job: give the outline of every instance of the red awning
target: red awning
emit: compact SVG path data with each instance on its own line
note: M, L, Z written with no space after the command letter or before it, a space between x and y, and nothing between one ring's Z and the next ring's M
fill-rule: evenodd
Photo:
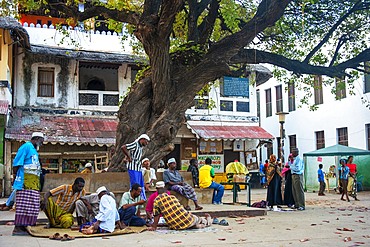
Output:
M11 119L5 132L5 138L9 140L24 141L29 141L33 132L41 132L45 134L45 142L65 144L75 144L104 145L111 146L115 144L118 121L116 117L83 117L76 115L63 116L59 115L48 115L36 113L28 113L17 110Z
M269 133L262 128L258 126L216 126L194 125L188 125L193 133L197 135L198 138L209 139L222 139L231 140L238 139L242 140L249 139L274 139L274 137Z

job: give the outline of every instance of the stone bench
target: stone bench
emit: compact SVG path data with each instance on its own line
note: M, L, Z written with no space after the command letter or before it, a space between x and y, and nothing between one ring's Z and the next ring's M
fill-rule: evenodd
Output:
M129 177L127 172L108 172L104 173L98 173L86 174L74 173L52 174L45 174L45 180L42 192L42 198L44 193L52 189L64 184L72 184L77 177L82 177L85 181L85 188L87 194L94 193L99 187L104 186L110 191L115 194L117 205L121 201L122 194L130 190ZM212 204L213 189L205 189L195 188L196 193L200 204ZM188 205L188 199L177 193L173 191L170 192L177 197L182 205ZM191 178L191 173L187 172L180 172L186 182L192 185ZM163 180L163 172L158 172L157 177L158 181ZM154 188L146 192L148 198L155 190ZM193 207L192 201L189 206Z

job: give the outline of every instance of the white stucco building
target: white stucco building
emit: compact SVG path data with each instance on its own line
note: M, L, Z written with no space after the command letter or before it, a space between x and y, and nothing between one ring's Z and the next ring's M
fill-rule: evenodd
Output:
M312 95L309 99L308 105L299 103L304 95L304 91L299 91L297 87L288 86L280 82L273 78L263 84L258 86L259 96L260 115L261 126L269 132L278 137L280 136L280 127L277 112L286 112L284 125L285 133L284 147L285 161L293 147L299 148L301 154L337 144L339 144L367 150L370 150L370 109L369 105L370 95L370 76L363 77L363 76L353 84L353 89L350 90L347 83L345 89L342 89L343 82L337 81L332 86L327 86L323 83L321 77L315 77L315 90L312 86ZM262 149L262 160L268 159L269 154L273 153L279 155L279 138L276 138L271 149ZM309 105L315 105L319 106L317 110L313 111L309 110ZM338 88L336 95L331 92L334 86ZM352 90L354 94L350 94Z

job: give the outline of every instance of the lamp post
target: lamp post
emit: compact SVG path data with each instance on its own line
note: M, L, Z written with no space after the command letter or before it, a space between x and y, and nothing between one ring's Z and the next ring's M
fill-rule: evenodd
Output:
M290 113L287 112L278 112L275 114L279 116L280 130L280 148L279 153L280 151L280 156L282 165L284 165L285 161L284 160L284 146L285 132L284 128L285 118L286 115Z

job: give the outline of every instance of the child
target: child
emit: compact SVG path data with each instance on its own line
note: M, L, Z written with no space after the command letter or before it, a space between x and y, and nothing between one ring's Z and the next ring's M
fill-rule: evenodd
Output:
M345 159L341 159L340 161L341 165L341 171L340 178L342 186L342 193L341 200L345 201L344 196L345 195L348 202L350 202L348 195L347 189L348 183L349 168L348 167L346 164L346 160Z
M192 178L194 188L195 187L199 187L199 176L198 161L195 159L191 159L190 162L190 164L187 170L187 171L192 173Z
M325 190L326 185L325 183L324 172L322 171L323 165L321 164L319 164L318 175L318 180L320 188L319 189L318 196L325 196L324 192Z

